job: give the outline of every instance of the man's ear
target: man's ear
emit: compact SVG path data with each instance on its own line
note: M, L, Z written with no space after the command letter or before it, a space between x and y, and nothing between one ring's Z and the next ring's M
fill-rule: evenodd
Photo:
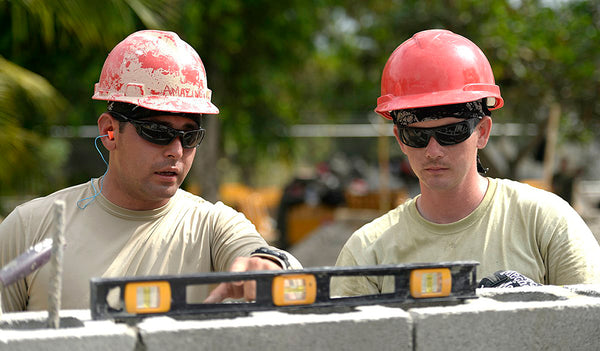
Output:
M103 144L107 150L112 151L116 146L116 132L118 128L118 121L114 119L109 113L104 113L100 115L97 122L99 131L99 135L104 136L102 139Z
M482 120L480 122L477 127L478 132L477 147L478 149L482 149L486 146L490 136L492 125L492 121L491 117L487 116L484 116Z

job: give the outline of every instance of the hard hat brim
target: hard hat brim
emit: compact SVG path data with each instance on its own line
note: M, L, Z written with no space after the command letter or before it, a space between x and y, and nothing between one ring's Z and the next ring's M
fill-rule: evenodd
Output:
M133 104L152 110L171 112L203 114L219 114L219 109L208 100L204 99L179 97L166 99L162 96L129 97L123 96L102 96L98 93L91 97L95 100L116 101L124 102Z
M458 90L443 91L420 94L400 96L394 96L390 94L379 97L375 111L382 116L388 119L392 119L390 111L406 109L418 108L464 103L479 100L483 98L491 97L495 98L495 103L493 107L487 107L491 110L497 109L502 107L504 103L500 95L499 87L495 85L488 85L485 91L465 91L464 89Z

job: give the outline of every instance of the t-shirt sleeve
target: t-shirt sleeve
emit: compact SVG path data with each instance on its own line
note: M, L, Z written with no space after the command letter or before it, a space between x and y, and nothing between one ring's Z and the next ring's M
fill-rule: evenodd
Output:
M330 295L334 297L368 295L377 294L381 292L371 277L365 276L341 276L332 278L330 284ZM361 232L360 230L353 234L341 250L336 262L335 266L353 267L374 264L374 262L369 262L365 256L367 251L363 246L363 241L359 239Z
M25 226L18 208L6 217L6 218L0 225L0 266L3 267L26 250L28 246L25 239ZM2 312L14 312L26 310L27 302L27 285L25 279L21 279L16 282L2 289L1 300Z
M213 266L216 271L228 271L236 257L247 257L255 250L261 247L268 247L274 250L280 251L286 255L292 268L303 268L297 259L287 252L268 245L264 239L258 232L253 224L241 213L227 206L220 202L214 205L214 227L212 233L211 242Z
M558 223L551 223L551 227L546 226L545 235L542 240L541 247L546 257L547 277L547 284L556 285L587 284L600 284L600 246L588 227L583 220L570 206L558 209L561 214L554 214L558 219Z

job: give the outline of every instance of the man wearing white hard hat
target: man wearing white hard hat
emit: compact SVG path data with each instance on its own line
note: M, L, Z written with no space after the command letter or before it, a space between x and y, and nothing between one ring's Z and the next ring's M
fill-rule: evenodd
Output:
M0 267L5 265L29 247L51 236L53 228L52 204L58 199L65 202L64 227L65 240L62 303L62 309L89 308L89 280L93 277L111 277L182 274L215 271L275 270L301 267L300 263L288 253L269 246L245 216L220 202L214 204L179 188L191 167L197 149L206 133L200 124L204 115L219 114L218 108L212 104L203 63L194 49L172 32L148 30L133 33L117 45L107 57L92 99L107 101L107 111L98 118L99 139L110 153L106 173L100 177L31 201L16 208L0 225ZM47 308L49 267L42 268L6 288L2 296L3 311L39 310ZM252 285L227 283L219 286L209 294L208 287L202 287L192 299L216 303L228 297L252 299Z

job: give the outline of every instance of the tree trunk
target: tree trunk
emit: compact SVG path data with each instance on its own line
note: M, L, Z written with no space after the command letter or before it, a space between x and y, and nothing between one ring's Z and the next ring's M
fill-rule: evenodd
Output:
M203 126L206 131L205 138L197 150L194 162L188 180L189 188L198 195L209 201L214 202L219 199L219 178L217 163L220 156L220 122L218 117L210 115L203 115Z

